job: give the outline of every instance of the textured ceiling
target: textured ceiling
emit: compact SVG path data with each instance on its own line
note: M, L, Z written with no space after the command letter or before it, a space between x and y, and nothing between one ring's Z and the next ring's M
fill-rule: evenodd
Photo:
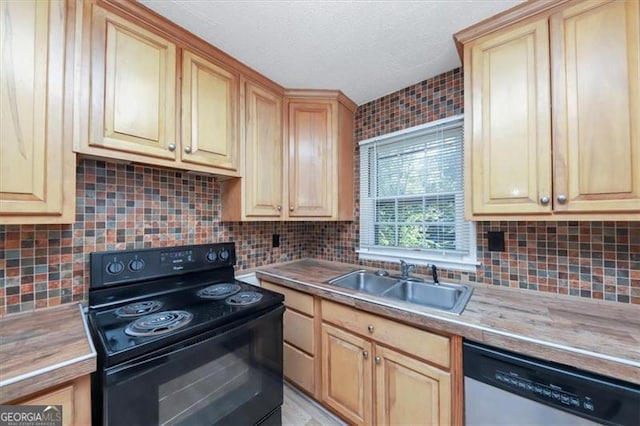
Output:
M344 0L340 1L220 0L138 0L142 3L285 87L290 88L308 88L339 89L359 105L457 67L460 63L452 37L452 33L522 2L521 0L450 0L394 1Z

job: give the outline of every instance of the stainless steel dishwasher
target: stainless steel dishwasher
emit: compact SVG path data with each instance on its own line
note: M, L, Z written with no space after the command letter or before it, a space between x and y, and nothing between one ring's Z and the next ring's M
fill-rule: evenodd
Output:
M586 425L595 424L640 426L640 386L590 373L574 368L536 359L467 341L463 345L464 371L465 421L467 425Z

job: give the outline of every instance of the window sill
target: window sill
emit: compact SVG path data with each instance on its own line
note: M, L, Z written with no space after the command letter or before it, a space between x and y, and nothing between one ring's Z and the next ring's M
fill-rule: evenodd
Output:
M402 259L411 263L425 266L435 264L438 268L458 271L475 273L480 263L476 260L475 256L462 256L458 257L446 256L440 256L429 253L423 253L410 250L356 250L358 254L359 260L381 261L398 263Z

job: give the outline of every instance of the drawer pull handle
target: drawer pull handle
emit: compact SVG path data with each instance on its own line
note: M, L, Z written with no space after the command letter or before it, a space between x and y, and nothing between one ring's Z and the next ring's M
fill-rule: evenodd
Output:
M172 143L168 145L168 150L173 152L174 150L175 152L176 146L176 145Z
M557 201L561 204L565 204L567 201L567 197L565 195L561 194L557 196Z
M368 359L369 354L368 351L363 351L362 354L364 359Z
M542 196L544 197L541 197L540 201L542 205L546 205L549 204L550 200L551 199L547 196Z
M369 333L373 333L374 331L374 326L372 325L368 325L367 330L368 328Z
M378 365L382 364L381 363L381 358L380 356L376 356L375 359L375 363Z

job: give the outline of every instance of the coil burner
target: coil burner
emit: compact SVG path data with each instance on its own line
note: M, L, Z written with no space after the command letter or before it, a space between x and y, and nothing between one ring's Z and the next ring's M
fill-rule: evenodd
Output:
M135 317L152 313L158 311L162 307L162 303L154 300L144 301L129 304L120 308L116 309L115 314L119 317L124 318L131 317Z
M144 316L136 320L127 326L124 332L128 335L133 336L152 336L159 335L175 331L180 328L186 325L193 319L193 315L186 311L163 311Z
M205 299L221 300L236 293L241 289L240 285L233 283L222 283L208 286L198 291L198 296Z
M253 291L243 291L231 296L226 299L226 304L234 306L246 306L251 305L258 302L262 299L263 295L260 293Z

